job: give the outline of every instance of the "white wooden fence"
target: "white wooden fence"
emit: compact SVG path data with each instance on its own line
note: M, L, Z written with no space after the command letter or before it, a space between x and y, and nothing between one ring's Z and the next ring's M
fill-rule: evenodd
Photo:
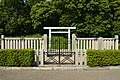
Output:
M118 50L118 35L115 36L115 38L101 38L103 37L95 38L77 38L74 33L72 36L72 51L76 53L75 56L75 63L76 67L77 65L81 66L85 66L87 65L86 56L87 56L86 54L86 50L88 49L103 50L110 50L108 49L114 50ZM47 36L46 34L41 38L10 38L4 37L4 35L1 36L1 49L26 49L31 48L29 49L34 49L35 53L35 61L39 66L39 62L40 60L40 64L41 66L45 65L42 63L44 62L43 59L43 52L47 52Z
M2 35L1 40L2 38L1 43L1 49L28 49L28 48L36 50L40 50L42 47L41 48L42 44L41 46L42 40L42 38L8 38L3 36L5 35Z
M114 50L118 50L118 35L115 35L115 38L101 38L103 37L95 38L76 38L77 42L77 48L78 50L82 50L85 49L83 50L88 49L103 50L110 50L108 49Z
M76 63L75 61L76 64L74 65L79 66L87 66L87 57L86 59L87 56L86 51L87 49L102 50L118 50L118 35L115 35L115 38L101 38L103 37L95 38L77 38L75 34L72 34L72 51L76 53L75 58Z
M40 56L43 52L43 49L44 45L43 47L44 36L41 38L12 38L4 37L4 35L1 35L1 49L33 49L35 52L35 63L38 64L40 63L38 62L42 60L38 60L41 59Z

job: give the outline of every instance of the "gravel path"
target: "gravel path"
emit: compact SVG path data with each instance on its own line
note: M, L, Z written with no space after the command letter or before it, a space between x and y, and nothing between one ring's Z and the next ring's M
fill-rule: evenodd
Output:
M120 70L118 69L119 70L115 69L117 70L0 70L0 80L120 80Z

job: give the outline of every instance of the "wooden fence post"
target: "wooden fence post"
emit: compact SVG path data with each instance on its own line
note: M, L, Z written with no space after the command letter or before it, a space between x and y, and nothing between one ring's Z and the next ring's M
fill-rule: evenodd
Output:
M47 52L47 34L44 34L44 38L43 47L44 51Z
M103 50L104 49L103 46L103 39L104 38L100 37L98 39L98 50Z
M115 35L115 40L116 38L115 45L115 50L119 50L118 49L119 38L118 35Z
M72 51L75 52L75 65L78 66L78 51L76 43L76 35L74 34L72 34Z
M77 49L76 44L76 35L74 34L72 34L72 51L75 51Z
M1 35L1 49L4 49L5 43L4 45L5 41L4 43L4 37L5 39L4 35Z
M44 62L43 58L44 54L42 53L47 52L47 34L43 34L45 35L42 37L43 41L42 39L42 43L41 56L41 66L45 65L44 64Z

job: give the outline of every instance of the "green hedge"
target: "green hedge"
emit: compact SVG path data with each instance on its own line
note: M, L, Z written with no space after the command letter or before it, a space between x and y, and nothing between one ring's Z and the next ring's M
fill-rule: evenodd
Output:
M113 66L120 65L120 50L87 50L87 65L91 67L99 66L103 67L101 66Z
M12 68L12 66L17 67L21 67L25 66L23 67L29 66L33 66L34 58L34 51L31 49L1 49L0 52L0 66L9 66L7 67L11 66Z

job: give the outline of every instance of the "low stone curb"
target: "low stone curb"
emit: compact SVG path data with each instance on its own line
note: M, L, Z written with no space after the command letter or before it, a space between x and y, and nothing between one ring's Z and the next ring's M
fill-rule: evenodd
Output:
M41 67L0 67L0 71L1 69L4 70L52 70L52 67L45 67L47 68Z
M0 67L0 70L109 70L120 69L120 66L112 66L108 67Z

